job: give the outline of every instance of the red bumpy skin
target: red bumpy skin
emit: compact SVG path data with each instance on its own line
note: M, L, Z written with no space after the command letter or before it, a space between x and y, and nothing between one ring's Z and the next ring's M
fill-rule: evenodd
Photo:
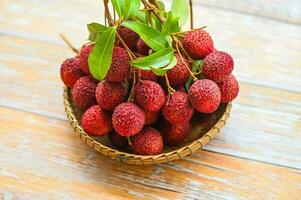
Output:
M234 64L232 57L228 54L224 52L220 51L213 51L212 53L207 56L204 60L204 65L202 69L202 72L205 78L212 80L215 82L221 82L231 74L233 70Z
M145 113L145 125L150 125L155 123L158 119L160 115L160 112L158 111L144 111Z
M188 80L190 76L190 73L188 69L187 68L191 69L191 65L183 56L183 61L181 58L179 54L175 54L177 61L177 65L167 72L167 77L168 75L169 82L172 87L178 87L184 85Z
M185 92L177 91L170 97L167 97L166 103L162 109L162 113L165 119L170 123L175 124L179 124L187 122L191 119L192 115L193 115L194 109L190 104L188 99L188 95Z
M179 124L174 125L167 122L165 122L161 124L160 129L161 132L163 137L164 143L170 145L176 145L182 142L189 134L191 127L190 122Z
M197 111L204 113L211 113L215 111L218 107L220 103L221 97L220 91L218 85L214 82L208 79L204 79L202 80L198 80L192 84L190 88L188 93L188 97L190 102Z
M148 46L140 37L139 40L138 40L136 45L137 51L138 53L144 55L148 55L149 53L150 48Z
M95 95L95 91L97 86L97 82L92 78L89 76L85 76L78 79L78 80L75 84L72 90L71 95L72 93L72 98L74 102L77 107L83 110L85 110L92 106L92 105L96 105L97 103Z
M118 29L118 32L121 37L127 46L132 50L134 50L136 48L136 44L139 38L139 35L133 31L125 27L120 26Z
M79 55L79 58L82 71L87 75L90 75L91 74L89 68L88 62L88 58L92 49L95 46L92 44L88 44L84 46L83 46Z
M134 95L136 103L139 105L145 110L152 111L159 111L164 104L165 100L165 97L164 92L162 88L159 84L152 81L146 80L141 80L135 87Z
M88 135L93 136L102 136L108 134L112 129L112 122L111 117L110 115L106 113L106 111L101 108L97 105L93 105L95 106L90 107L83 115L81 120L83 129Z
M83 76L84 76L84 74L81 69L80 66L80 62L78 58L68 58L62 63L60 71L61 78L64 83L67 87L73 87L77 80Z
M100 106L101 107L106 110L112 111L120 104L126 101L127 89L125 83L119 82L113 83L115 82L110 82L105 80L101 82L100 82L97 87L96 90L96 97L97 101Z
M231 75L226 78L223 82L218 83L218 85L220 89L221 95L221 102L223 103L227 103L231 101L236 98L239 92L239 86L238 82L235 77L235 76L231 74Z
M109 135L109 138L111 142L116 148L121 149L126 149L124 148L128 147L128 142L127 138L122 136L115 132L111 132Z
M185 35L183 41L183 45L185 49L188 53L193 59L202 59L204 58L214 50L214 46L213 41L211 37L205 30L201 29L200 30L189 32Z
M145 127L144 129L137 134L131 137L131 146L134 152L134 153L142 155L156 155L161 153L163 149L164 145L163 143L163 139L160 133L160 132L153 128L149 127Z
M122 136L129 136L137 134L143 127L145 122L145 115L143 111L140 107L135 104L131 102L127 102L119 105L114 110L112 118L113 126L116 132Z
M149 70L140 70L140 78L143 80L149 80L154 82L158 82L158 76L156 74ZM139 71L138 69L137 72Z
M130 66L129 64L130 58L127 52L123 48L119 47L114 47L113 49L112 58L112 62L109 70L106 76L106 78L108 81L115 82L121 82L125 80L129 75L130 70Z

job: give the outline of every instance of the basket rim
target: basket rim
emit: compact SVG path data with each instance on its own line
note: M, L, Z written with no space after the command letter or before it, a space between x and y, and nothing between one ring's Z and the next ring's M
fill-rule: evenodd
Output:
M231 110L232 104L231 102L227 103L224 113L222 115L210 130L209 130L201 137L195 140L189 144L169 152L165 152L157 155L141 155L130 153L120 151L107 146L96 140L92 137L87 134L82 128L76 116L75 116L73 107L71 104L71 99L69 96L70 87L69 89L65 85L63 94L65 110L67 115L67 117L71 124L75 132L79 133L80 137L84 142L97 151L107 156L111 157L113 156L109 154L113 154L115 159L122 161L128 162L134 164L129 160L139 160L144 165L143 161L150 160L150 159L155 163L155 161L161 158L165 158L166 161L162 161L164 162L168 162L172 160L177 160L175 159L168 159L173 155L177 155L178 159L180 159L189 155L206 145L209 142L219 133L221 128L225 125L228 118ZM184 151L188 151L188 155L185 155ZM208 138L205 142L206 136ZM160 163L162 163L161 159Z

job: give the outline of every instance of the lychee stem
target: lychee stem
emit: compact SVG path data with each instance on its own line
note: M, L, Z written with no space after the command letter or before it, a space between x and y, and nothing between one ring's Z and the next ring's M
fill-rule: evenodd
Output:
M108 0L103 0L105 9L105 15L108 20L110 26L113 26L114 25L114 21L109 10L108 4Z
M159 20L162 24L166 21L165 20L162 16L155 12L155 9L157 9L156 6L153 5L149 3L145 0L141 0L142 3L144 4L145 8L150 9Z
M169 80L166 72L165 75L164 74L166 83L168 90L169 94L173 95L172 94L176 91L170 86Z
M132 70L133 79L132 84L132 85L131 89L130 94L127 101L130 102L132 100L134 92L134 88L136 83L136 75L135 70Z
M189 72L191 76L193 79L193 81L197 80L197 76L196 78L195 76L188 66L187 66L186 62L185 62L180 50L179 49L179 44L180 43L176 42L176 48L179 55L183 64L184 64L186 68Z
M198 28L185 31L183 31L172 33L172 34L176 36L187 33L197 31L205 28L208 26L204 26L199 28Z
M62 39L73 52L77 54L79 53L79 50L72 45L70 41L69 43L69 41L61 32L60 36Z
M127 140L130 147L132 144L132 143L129 136L127 136Z
M189 0L190 15L190 28L193 29L193 5L192 0Z
M122 45L125 49L129 55L131 59L131 60L136 59L136 56L125 43L122 38L119 34L120 33L116 32L116 35L118 39L121 43Z

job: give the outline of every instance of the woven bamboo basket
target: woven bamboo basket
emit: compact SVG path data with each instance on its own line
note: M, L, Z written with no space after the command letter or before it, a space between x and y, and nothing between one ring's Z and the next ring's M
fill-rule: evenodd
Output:
M190 155L207 144L219 133L221 128L225 125L228 118L232 106L231 103L225 104L221 104L217 111L211 114L201 114L197 113L193 116L192 121L192 128L191 132L187 138L183 142L176 146L166 146L161 154L153 156L138 155L119 151L113 147L109 140L107 136L101 137L92 137L86 134L83 130L81 126L80 121L82 113L74 106L71 99L70 90L66 86L64 89L64 100L65 110L68 118L75 132L77 132L82 140L89 146L95 150L111 158L125 163L141 165L164 163L183 158Z

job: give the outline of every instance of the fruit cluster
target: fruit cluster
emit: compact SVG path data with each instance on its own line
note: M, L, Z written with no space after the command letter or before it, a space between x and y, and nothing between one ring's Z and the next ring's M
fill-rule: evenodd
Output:
M129 149L136 154L145 155L154 155L159 154L163 151L164 145L176 145L182 142L189 134L191 127L190 121L195 112L206 113L211 113L217 110L220 104L230 102L238 95L239 87L237 80L232 74L234 63L232 58L229 54L215 49L211 36L202 28L185 32L176 40L183 49L179 50L177 45L173 45L174 51L175 64L163 73L158 73L154 70L144 69L132 65L133 55L139 59L151 55L155 52L136 32L123 26L118 26L116 39L114 43L109 69L102 80L97 79L91 71L89 57L95 46L95 42L91 42L83 46L77 56L65 60L61 66L61 78L66 86L70 88L73 102L75 106L83 111L81 122L82 128L88 135L98 137L108 135L113 145L120 149ZM160 63L160 58L155 62ZM196 61L200 61L197 66Z

